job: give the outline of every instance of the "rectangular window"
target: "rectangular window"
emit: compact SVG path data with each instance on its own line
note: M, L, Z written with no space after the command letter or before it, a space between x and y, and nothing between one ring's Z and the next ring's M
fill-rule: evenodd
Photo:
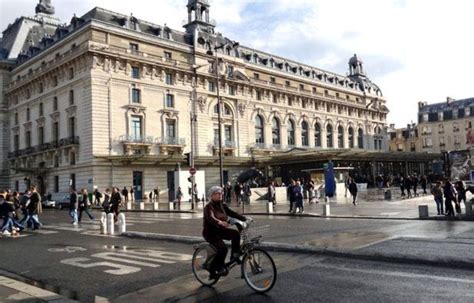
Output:
M271 94L272 98L272 102L274 103L277 103L277 97L275 93L273 93Z
M312 93L315 94L317 93L317 91L316 87L313 87L312 89Z
M39 84L39 93L43 93L44 89L43 87L43 83L41 81Z
M288 100L286 101L288 101L288 105L291 106L293 105L293 99L289 97L288 96Z
M75 117L70 117L69 120L69 135L71 138L75 137Z
M215 83L213 82L209 82L208 87L208 88L210 92L214 92L215 90Z
M465 111L465 116L468 117L469 117L471 113L470 108L471 107L467 107L463 110Z
M173 83L173 78L171 73L165 73L165 83L169 85L172 85Z
M140 89L136 88L132 88L132 103L141 103L141 93Z
M133 141L140 141L142 138L142 117L140 116L133 116L131 117L130 130L130 137L131 137Z
M275 82L276 84L276 80L275 77L270 77L270 82L274 84Z
M300 90L304 90L305 89L303 84L300 84L299 86Z
M19 150L19 135L17 134L15 135L14 136L14 150L17 151Z
M58 122L54 122L53 125L53 140L54 142L58 142L59 140L59 124Z
M175 120L166 120L166 135L168 140L174 141L176 138L176 127Z
M58 85L58 80L57 76L53 76L52 79L52 86L55 87Z
M38 130L38 144L44 144L44 127L39 127Z
M56 111L58 110L58 101L57 97L54 97L53 100L53 110Z
M72 80L74 77L74 68L70 67L72 68L69 68L69 73L68 71L69 76L69 80Z
M59 192L59 176L55 176L54 179L54 191L55 193Z
M16 180L15 183L15 191L19 192L19 180Z
M164 55L165 59L170 60L172 59L172 53L170 52L166 52L165 50Z
M256 80L260 79L259 76L259 74L258 73L254 73L254 79L258 79Z
M135 43L130 43L129 45L129 49L131 52L135 52L135 53L139 51L139 45Z
M26 131L25 136L25 142L26 148L32 147L31 146L31 133L30 131Z
M29 121L30 119L30 110L31 109L27 108L26 113L26 121Z
M233 86L231 84L229 87L229 95L235 95L235 91Z
M228 72L227 76L230 78L234 77L233 76L234 71L234 67L229 65L228 68Z
M285 86L288 87L291 85L290 81L285 81Z
M256 93L256 98L257 100L261 100L261 93L262 92L258 91Z
M170 94L166 94L166 107L174 108L175 107L174 102L174 95Z
M132 78L136 79L140 79L140 71L139 67L132 67L131 74L132 74Z
M225 125L224 127L225 141L225 145L228 145L228 143L232 142L232 127L229 125Z
M39 117L42 117L44 113L43 107L43 103L40 103L39 106Z
M218 128L214 128L213 133L214 141L214 145L217 145L218 147L219 143L219 130Z
M69 92L69 105L73 105L74 103L74 92L75 91L71 90Z

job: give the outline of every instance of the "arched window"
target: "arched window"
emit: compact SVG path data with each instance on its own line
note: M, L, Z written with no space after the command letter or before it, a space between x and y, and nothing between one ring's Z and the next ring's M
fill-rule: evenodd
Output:
M317 147L321 147L321 127L319 123L316 123L315 126L315 133L314 138L316 148Z
M272 121L272 144L275 145L280 145L280 124L277 118L273 118Z
M349 127L348 132L348 138L349 144L349 148L354 148L354 129L351 127Z
M288 145L290 146L294 146L295 144L295 131L294 122L291 120L289 120L288 123L287 134L288 132Z
M358 144L358 148L362 149L364 148L363 143L363 130L359 128L358 131L358 135L357 140Z
M328 124L326 129L327 135L327 146L328 148L332 148L334 147L333 142L333 130L332 125Z
M338 148L344 148L344 139L343 128L340 124L340 126L338 126Z
M231 110L227 104L223 104L223 115L226 116L231 116L232 114ZM218 114L219 108L217 103L214 107L214 114Z
M255 119L255 139L257 144L263 144L264 142L264 125L262 117L259 115L257 115Z
M306 121L303 121L301 125L301 138L302 146L309 146L308 129L308 125Z

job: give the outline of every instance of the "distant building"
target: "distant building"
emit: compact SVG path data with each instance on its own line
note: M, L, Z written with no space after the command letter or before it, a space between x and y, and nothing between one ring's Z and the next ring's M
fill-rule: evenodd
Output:
M420 152L433 152L437 153L445 151L454 151L470 149L474 146L474 136L472 128L474 121L474 98L455 100L448 97L446 102L431 104L424 102L419 102L418 119L418 132L420 140Z
M410 124L408 124L406 128L400 128L396 129L394 125L395 124L391 124L388 131L389 137L389 151L408 152L420 152L420 143L419 139L417 126L414 122Z

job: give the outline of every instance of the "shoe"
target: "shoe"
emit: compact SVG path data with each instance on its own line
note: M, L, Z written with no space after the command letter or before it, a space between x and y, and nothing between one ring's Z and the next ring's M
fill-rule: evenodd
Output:
M78 222L72 222L72 225L78 225Z
M227 268L223 268L219 270L215 273L219 276L227 276L229 272L228 272Z
M4 236L11 236L11 233L9 231L5 230L3 233Z
M211 280L216 280L219 276L215 273L210 273L208 280L213 281Z

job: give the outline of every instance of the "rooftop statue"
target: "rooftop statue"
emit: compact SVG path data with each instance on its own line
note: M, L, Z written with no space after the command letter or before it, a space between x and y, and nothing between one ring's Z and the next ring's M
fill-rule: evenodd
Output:
M49 0L40 0L35 9L36 14L41 13L52 15L55 13L54 7L51 5L51 1Z

